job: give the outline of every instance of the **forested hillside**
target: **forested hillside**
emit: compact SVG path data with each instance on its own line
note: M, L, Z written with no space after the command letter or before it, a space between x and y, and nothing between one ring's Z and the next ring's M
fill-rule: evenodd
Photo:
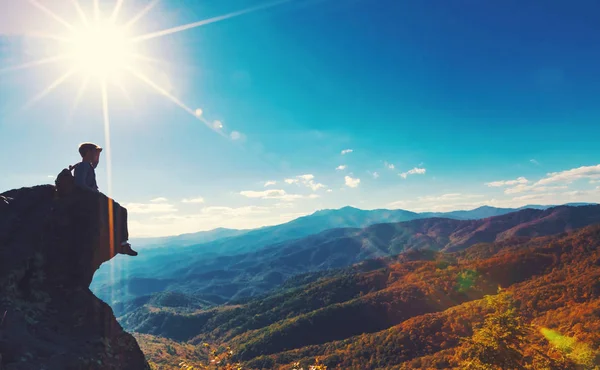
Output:
M175 331L172 336L195 345L207 344L232 346L235 360L242 362L246 368L291 368L296 361L306 365L319 358L330 368L354 369L427 368L466 368L466 363L495 363L497 368L523 368L528 364L547 364L539 368L593 368L599 364L600 324L600 225L595 225L569 233L540 238L513 237L497 243L478 243L458 253L419 251L369 261L319 277L297 279L296 285L261 298L213 309L182 313L179 309L147 305L124 319L143 323L151 333L153 323L162 327L179 320L184 331ZM503 337L510 338L510 343L494 346Z

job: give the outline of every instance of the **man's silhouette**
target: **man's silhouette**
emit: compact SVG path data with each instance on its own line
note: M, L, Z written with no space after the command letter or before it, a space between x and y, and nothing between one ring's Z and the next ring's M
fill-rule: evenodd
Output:
M95 169L98 165L102 148L95 144L89 142L80 144L79 149L79 153L82 157L82 161L71 167L74 171L75 186L95 192L99 192L96 180ZM108 220L112 213L114 229L115 239L119 244L119 253L126 254L135 257L138 253L132 249L130 244L128 243L127 210L109 198L109 204L106 208L102 206L104 219Z
M100 154L102 152L102 148L92 143L84 143L79 146L79 152L82 158L82 161L73 166L76 185L97 192L99 191L96 181L95 170L99 162Z

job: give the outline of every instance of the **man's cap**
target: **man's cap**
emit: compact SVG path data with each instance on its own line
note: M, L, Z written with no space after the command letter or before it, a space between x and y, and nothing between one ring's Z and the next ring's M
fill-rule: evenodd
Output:
M82 157L89 151L92 150L102 151L102 147L90 142L86 142L79 145L79 152Z

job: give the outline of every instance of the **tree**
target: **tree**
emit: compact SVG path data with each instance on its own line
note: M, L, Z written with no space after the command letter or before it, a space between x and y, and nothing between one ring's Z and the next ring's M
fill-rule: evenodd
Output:
M459 363L459 367L463 369L480 370L513 369L524 369L524 359L522 347L527 331L515 307L514 300L508 292L500 292L496 296L485 296L487 305L493 308L493 312L487 315L482 325L476 330L471 338L464 339L464 344L458 349L454 360Z

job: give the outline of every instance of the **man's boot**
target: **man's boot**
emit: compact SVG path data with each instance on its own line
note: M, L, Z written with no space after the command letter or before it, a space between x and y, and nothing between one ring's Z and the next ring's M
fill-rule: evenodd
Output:
M131 247L131 245L127 242L123 242L121 245L121 250L119 253L128 255L133 256L137 256L138 254L138 252L134 251Z

